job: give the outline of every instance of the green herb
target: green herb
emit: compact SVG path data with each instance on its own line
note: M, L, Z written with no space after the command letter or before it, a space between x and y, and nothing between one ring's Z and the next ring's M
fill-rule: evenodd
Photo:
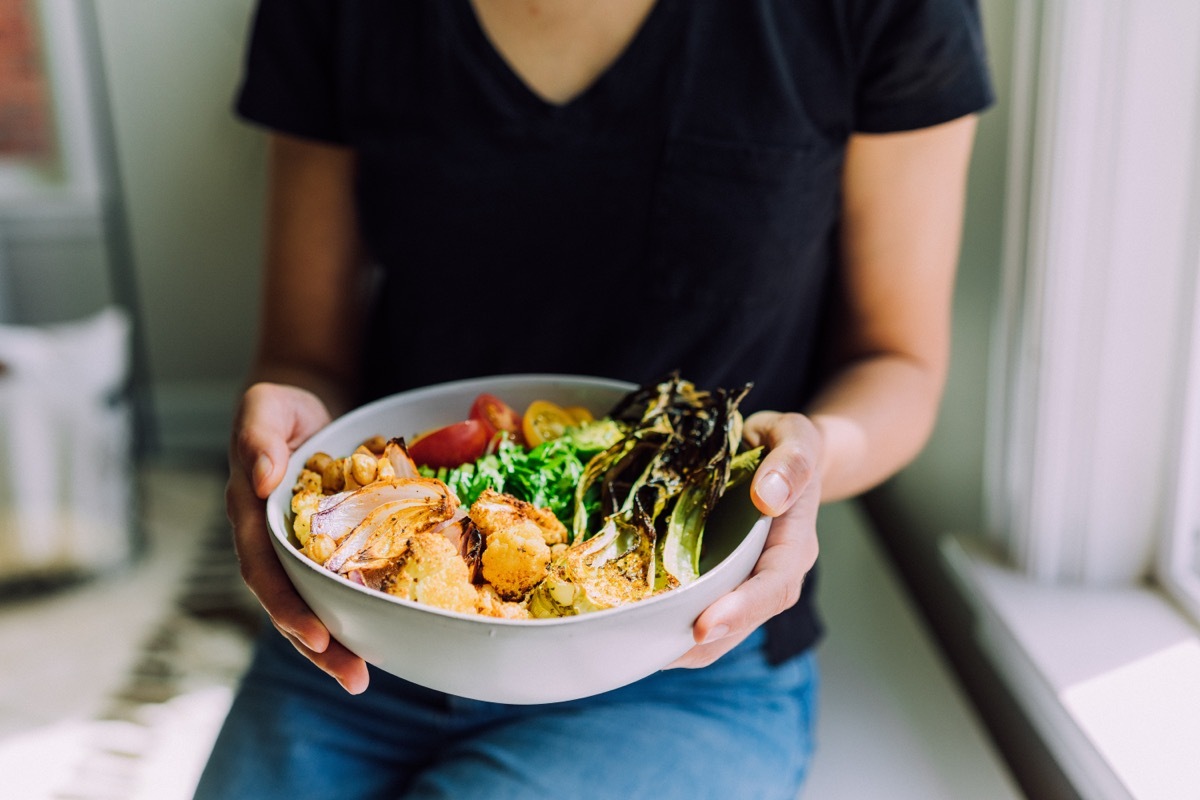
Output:
M421 474L442 480L454 491L462 504L469 506L488 488L509 494L543 508L549 508L570 530L576 511L576 488L583 476L586 463L597 453L603 450L624 435L623 428L610 420L601 420L570 429L560 438L544 442L531 450L505 439L501 440L496 451L468 464L453 469L421 467ZM599 505L599 491L584 494L582 501L589 515L595 512Z

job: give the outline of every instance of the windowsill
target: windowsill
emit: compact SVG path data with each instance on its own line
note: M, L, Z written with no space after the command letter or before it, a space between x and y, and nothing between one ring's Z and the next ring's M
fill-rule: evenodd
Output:
M1192 796L1200 783L1200 760L1195 759L1195 742L1200 741L1200 630L1162 594L1149 587L1091 588L1040 585L1005 566L973 538L951 536L943 541L941 550L951 572L976 613L976 634L985 652L1082 796L1090 798L1135 798L1139 800L1171 800Z

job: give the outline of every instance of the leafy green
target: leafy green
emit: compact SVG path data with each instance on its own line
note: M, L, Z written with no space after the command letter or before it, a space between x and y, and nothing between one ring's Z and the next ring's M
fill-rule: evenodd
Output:
M656 589L670 584L671 577L683 585L698 579L704 527L712 504L711 484L719 478L715 471L696 476L680 491L667 521L666 533L658 541L660 551L657 563ZM726 490L750 479L761 460L763 448L758 447L732 456Z
M577 504L573 522L573 544L552 561L546 577L531 590L528 609L535 617L567 616L613 606L692 582L698 577L705 521L729 485L748 479L761 459L761 448L738 454L743 422L738 406L749 389L702 391L673 374L663 381L629 393L608 416L629 432L589 461L576 488L576 498L598 497L596 510L583 509ZM594 514L603 520L598 532L590 536Z
M486 489L506 493L541 508L549 508L567 529L571 544L552 559L545 577L529 592L528 609L535 618L584 613L637 600L697 580L706 520L727 488L748 480L762 459L762 448L739 453L743 423L738 407L751 386L703 392L674 373L662 381L630 392L604 418L569 428L562 436L530 449L503 439L494 452L456 469L421 469L422 474L445 481L465 506L474 503Z
M446 483L464 505L470 505L488 488L511 495L540 507L548 508L570 529L575 514L576 488L591 457L624 435L622 428L611 420L598 420L570 429L560 438L546 441L530 450L505 438L501 440L496 451L468 464L455 468L420 468L421 474L439 479ZM592 493L580 498L586 507L597 508L599 503L598 493Z

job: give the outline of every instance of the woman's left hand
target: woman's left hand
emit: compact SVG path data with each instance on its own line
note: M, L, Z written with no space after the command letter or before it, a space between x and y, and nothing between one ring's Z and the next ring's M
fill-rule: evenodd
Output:
M732 592L717 600L700 615L692 629L696 645L669 667L698 668L713 663L770 618L791 607L799 599L805 577L818 556L816 521L821 498L820 469L823 442L821 432L810 419L800 414L765 411L747 417L743 435L747 446L765 446L766 455L756 472L750 488L753 501L761 512L773 518L763 551L750 577Z

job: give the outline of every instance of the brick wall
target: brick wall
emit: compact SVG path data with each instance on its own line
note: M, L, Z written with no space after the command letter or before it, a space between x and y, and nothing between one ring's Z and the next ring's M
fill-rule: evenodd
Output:
M0 158L42 159L51 156L54 150L49 88L45 71L36 11L32 0L0 0Z

